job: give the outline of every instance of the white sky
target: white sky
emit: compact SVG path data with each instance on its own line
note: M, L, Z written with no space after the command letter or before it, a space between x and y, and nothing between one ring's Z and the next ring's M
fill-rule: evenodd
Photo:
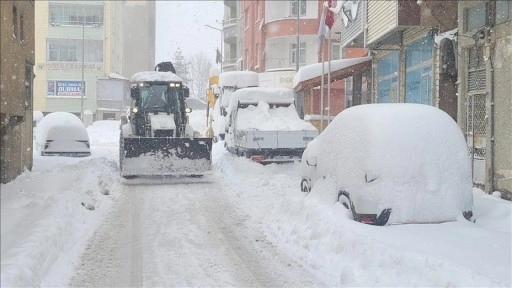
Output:
M215 64L215 49L221 45L221 32L204 26L209 25L220 29L224 11L224 6L223 1L157 1L156 6L156 50L155 63L172 60L175 51L179 47L185 57L190 57L195 54L202 51L206 53Z

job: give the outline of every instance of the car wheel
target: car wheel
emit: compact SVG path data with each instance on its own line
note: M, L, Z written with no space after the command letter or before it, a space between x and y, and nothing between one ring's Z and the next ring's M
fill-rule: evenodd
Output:
M301 184L301 191L304 192L309 193L311 190L311 186L310 181L306 179L302 179Z
M348 218L352 219L352 220L356 219L356 216L354 208L349 196L346 192L342 191L341 190L338 194L338 200L345 208L346 209Z

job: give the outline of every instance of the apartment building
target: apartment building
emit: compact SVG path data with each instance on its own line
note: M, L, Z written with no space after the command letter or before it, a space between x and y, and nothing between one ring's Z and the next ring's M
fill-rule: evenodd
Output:
M32 127L33 111L32 107L33 97L33 82L34 76L33 69L35 61L34 56L34 1L0 1L1 29L0 50L2 55L0 77L0 183L6 183L16 178L26 169L31 169L33 161L32 153L33 131Z
M35 19L36 26L35 55L36 65L35 72L37 76L34 85L34 109L46 113L64 111L79 115L86 110L90 110L96 119L115 118L120 114L127 99L127 90L121 87L128 86L128 79L137 71L154 69L155 23L155 2L149 1L51 1L35 1L37 13ZM112 85L122 88L113 88L116 93L105 93L105 83L110 86L109 79ZM118 86L115 82L121 82Z
M322 1L290 0L286 1L280 0L224 0L225 8L223 26L224 49L223 54L223 71L238 70L250 70L258 72L280 69L297 69L306 65L318 62L318 20L321 14ZM333 43L333 59L340 59L339 43Z

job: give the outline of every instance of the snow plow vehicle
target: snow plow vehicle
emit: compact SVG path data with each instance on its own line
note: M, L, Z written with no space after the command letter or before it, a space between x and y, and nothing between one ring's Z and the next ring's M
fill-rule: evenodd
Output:
M188 123L187 113L191 112L184 100L188 97L189 89L183 85L183 80L177 75L171 62L164 62L157 65L154 71L146 71L135 73L131 79L131 102L129 113L121 118L120 149L119 163L121 176L128 178L140 176L201 176L210 172L211 164L212 137L201 137Z

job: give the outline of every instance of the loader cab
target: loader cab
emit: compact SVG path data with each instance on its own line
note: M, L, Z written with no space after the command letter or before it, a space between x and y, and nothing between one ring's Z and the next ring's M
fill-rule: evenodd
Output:
M140 82L138 83L133 83L131 88L132 104L132 113L151 113L156 114L160 113L175 114L175 115L184 114L186 106L184 98L188 96L188 87L182 87L182 84L178 82Z

